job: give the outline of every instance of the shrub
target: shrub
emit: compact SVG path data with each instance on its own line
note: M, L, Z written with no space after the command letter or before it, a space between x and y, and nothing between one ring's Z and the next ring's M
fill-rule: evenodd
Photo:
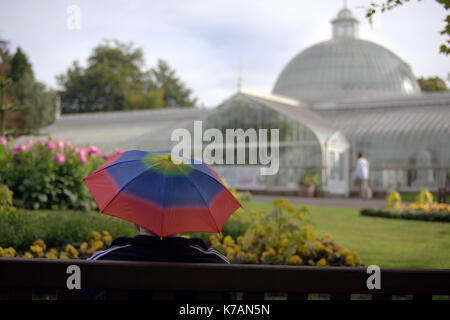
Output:
M0 145L0 176L4 183L14 192L17 205L25 208L34 209L65 208L88 210L96 206L90 193L82 181L82 179L99 166L110 155L101 153L97 147L93 146L86 148L76 147L69 142L55 141L49 140L45 141L41 140L30 140L25 144L13 147L8 145Z
M434 203L433 195L428 191L430 190L423 189L425 190L421 190L421 192L417 195L416 200L416 204L423 205L430 205Z
M416 197L416 202L408 205L402 203L400 194L394 190L386 197L386 204L385 208L369 209L363 209L360 211L360 215L377 217L396 218L412 220L450 222L450 205L444 204L438 204L433 201L433 195L427 190L422 190Z
M433 221L438 222L450 222L450 211L447 209L440 211L428 211L430 212L420 211L407 210L401 211L395 211L387 209L364 209L360 211L360 215L367 216L378 217L403 219L412 220Z
M402 200L400 194L396 191L394 190L389 193L389 194L386 198L386 207L388 208L392 208L394 209L399 208L400 204L401 206Z
M0 206L12 206L13 196L13 192L5 185L0 185Z
M356 252L351 252L342 246L336 245L329 234L320 239L313 231L309 219L309 211L307 207L296 209L286 200L280 199L273 202L274 210L268 214L256 214L252 223L246 230L244 234L236 237L231 236L211 235L208 240L209 244L224 254L228 259L234 263L290 264L296 264L326 266L355 266L362 265L361 260Z
M321 177L320 174L316 173L306 173L298 182L299 184L306 185L312 185L316 186L320 185L321 181Z

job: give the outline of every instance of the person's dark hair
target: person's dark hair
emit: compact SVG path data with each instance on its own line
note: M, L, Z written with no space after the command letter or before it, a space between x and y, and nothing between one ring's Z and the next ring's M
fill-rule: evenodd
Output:
M358 153L358 158L361 158L363 156L362 153Z

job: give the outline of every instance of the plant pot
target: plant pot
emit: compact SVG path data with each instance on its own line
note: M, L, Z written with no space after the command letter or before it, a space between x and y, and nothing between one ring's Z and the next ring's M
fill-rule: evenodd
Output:
M313 184L300 184L299 195L301 197L314 197L315 187L315 185Z

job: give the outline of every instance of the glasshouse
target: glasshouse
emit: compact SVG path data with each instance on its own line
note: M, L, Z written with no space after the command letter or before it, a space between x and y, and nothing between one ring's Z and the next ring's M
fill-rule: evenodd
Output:
M374 190L387 191L393 188L398 190L415 191L425 187L434 191L450 176L450 93L446 92L429 94L421 92L417 81L409 65L389 50L378 44L360 39L358 33L358 21L349 9L343 8L332 22L332 38L305 49L292 59L280 73L271 94L242 88L215 108L175 108L126 112L63 115L52 125L42 131L56 139L71 140L76 144L89 143L111 150L115 148L148 150L169 149L175 144L170 138L173 131L178 128L185 128L192 132L195 120L202 120L204 129L215 128L221 130L237 128L246 129L279 129L280 149L279 171L274 175L260 175L260 165L222 165L214 167L219 174L225 177L231 186L241 189L253 190L286 191L298 189L298 180L307 175L318 175L323 193L347 195L354 189L356 155L361 152L370 164L370 185Z

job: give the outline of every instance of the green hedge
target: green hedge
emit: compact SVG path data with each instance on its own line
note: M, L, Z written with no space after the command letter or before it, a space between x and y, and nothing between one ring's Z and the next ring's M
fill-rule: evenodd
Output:
M113 238L124 236L135 236L137 232L133 224L98 212L93 211L85 212L64 210L66 211L35 210L31 211L13 208L13 207L0 206L0 247L7 247L12 246L18 251L24 251L29 250L29 246L36 240L41 239L50 247L57 247L70 243L74 245L79 245L88 238L89 234L93 231L97 231L101 232L107 230Z
M363 209L359 212L362 216L366 216L379 217L400 219L413 220L431 221L442 222L450 222L450 212L421 212L403 211L399 212L395 211L391 211L386 209Z

